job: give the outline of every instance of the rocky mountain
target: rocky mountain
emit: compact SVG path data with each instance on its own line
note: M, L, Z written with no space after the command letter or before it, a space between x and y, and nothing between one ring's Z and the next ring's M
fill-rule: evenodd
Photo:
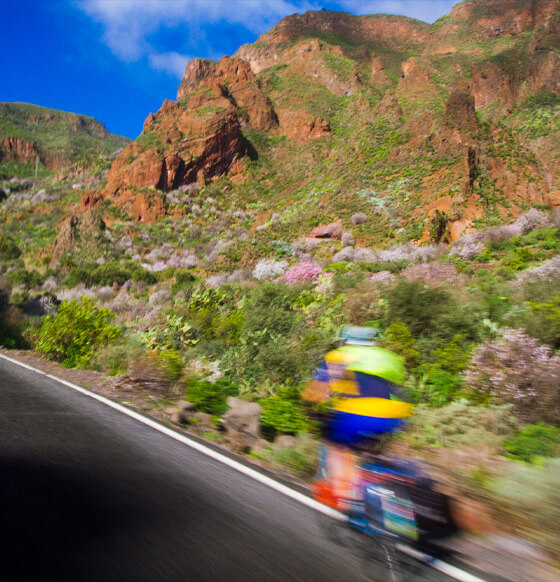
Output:
M88 116L60 111L25 103L0 103L0 167L4 166L5 171L1 173L29 174L34 171L36 160L39 161L42 173L46 170L56 172L74 164L88 164L100 156L108 156L120 148L124 147L130 140L121 136L110 134L103 124Z
M216 62L196 58L188 64L175 101L166 101L157 113L148 115L142 135L116 158L103 195L136 221L154 221L170 214L189 214L188 205L170 205L166 192L214 183L232 209L254 208L260 213L255 228L275 212L281 217L271 228L278 236L303 234L317 224L338 221L347 226L353 213L366 212L374 217L356 234L365 243L395 238L399 240L454 239L472 225L511 219L530 206L560 204L560 116L560 2L556 0L471 0L457 4L449 14L431 25L400 16L361 16L323 11L288 16L255 42Z

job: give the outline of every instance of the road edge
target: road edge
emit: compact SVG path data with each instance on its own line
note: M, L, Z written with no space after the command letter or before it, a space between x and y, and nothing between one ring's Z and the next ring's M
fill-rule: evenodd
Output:
M104 396L36 368L30 365L0 353L0 358L45 377L74 390L140 422L149 427L223 464L268 487L302 504L331 518L341 521L347 521L345 515L316 501L312 498L222 453L184 434L179 432ZM402 544L398 544L397 548L402 552L461 582L484 582L484 580L445 562Z

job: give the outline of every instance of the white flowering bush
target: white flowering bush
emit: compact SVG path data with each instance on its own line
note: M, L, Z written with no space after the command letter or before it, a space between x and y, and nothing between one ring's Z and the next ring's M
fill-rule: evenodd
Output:
M524 271L518 275L515 281L515 284L521 286L528 282L540 279L548 279L560 276L560 255L556 255L556 256L544 262L538 266Z
M82 283L70 289L63 289L59 291L56 295L59 301L69 301L78 300L84 297L94 298L96 297L95 290L86 288Z
M283 275L288 266L288 262L284 260L278 261L271 259L261 259L256 265L252 273L254 278L260 280L268 280L276 278Z
M372 263L376 262L376 255L369 249L358 247L353 248L351 247L346 247L333 256L333 262L341 262L341 261L357 263L359 262Z
M524 421L533 422L539 420L554 422L560 421L560 356L554 354L549 347L541 344L534 338L520 330L505 328L497 339L483 343L473 353L472 360L465 373L465 382L474 395L483 401L493 401L513 404L517 415Z
M348 231L342 233L341 241L344 248L345 247L350 247L354 246L355 242L354 237L352 233Z
M363 224L367 221L367 217L365 213L356 213L352 215L351 220L353 224L358 225Z

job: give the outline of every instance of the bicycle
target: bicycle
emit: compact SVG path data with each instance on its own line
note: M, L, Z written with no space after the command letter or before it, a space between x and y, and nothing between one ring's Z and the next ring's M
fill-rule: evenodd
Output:
M340 511L345 519L339 521L324 517L321 521L321 526L328 539L351 550L356 548L365 559L364 563L375 580L386 580L397 582L410 579L423 565L418 556L424 556L427 549L432 553L442 551L437 542L454 534L456 528L449 511L446 497L433 489L433 482L422 473L414 463L377 456L359 464L362 478L359 495L351 497L337 497L329 487L327 479L322 479L315 483L313 492L316 499Z

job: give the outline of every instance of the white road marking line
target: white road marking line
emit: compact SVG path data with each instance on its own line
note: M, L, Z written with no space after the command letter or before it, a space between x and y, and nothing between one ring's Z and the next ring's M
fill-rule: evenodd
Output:
M346 521L345 515L320 503L309 497L259 472L169 428L109 399L77 385L40 370L29 365L4 355L0 353L0 358L50 379L104 404L208 456L292 499L332 518L342 521ZM420 561L424 562L445 574L461 582L484 582L483 580L460 569L402 544L397 544L397 549Z

